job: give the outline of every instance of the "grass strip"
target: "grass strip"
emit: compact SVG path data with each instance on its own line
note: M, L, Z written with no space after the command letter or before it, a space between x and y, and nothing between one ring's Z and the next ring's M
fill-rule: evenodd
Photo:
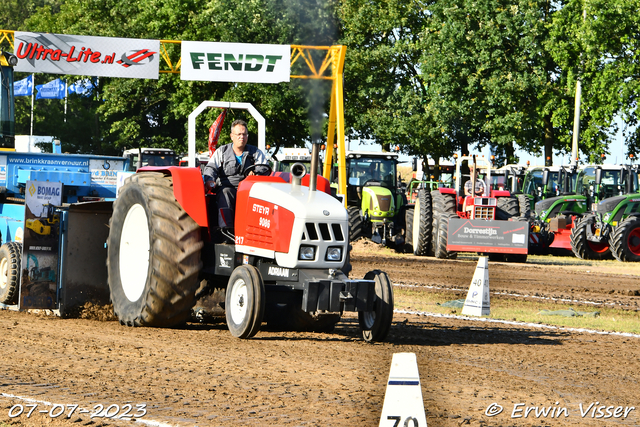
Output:
M640 334L640 312L620 309L602 306L589 306L577 304L546 302L533 301L495 297L492 296L490 304L491 314L487 318L551 325L572 328L583 328L604 331ZM438 305L453 300L466 298L466 294L454 293L446 293L394 287L394 304L396 309L437 313L444 314L456 314L461 315L462 310ZM597 317L586 316L576 317L568 317L557 315L543 315L540 311L545 310L554 311L571 309L580 312L600 312Z

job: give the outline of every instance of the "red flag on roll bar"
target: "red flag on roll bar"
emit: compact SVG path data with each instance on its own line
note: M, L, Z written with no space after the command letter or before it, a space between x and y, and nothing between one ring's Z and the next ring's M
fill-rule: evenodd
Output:
M218 140L227 111L227 109L223 109L223 111L214 122L210 127L208 144L209 152L209 157L211 157L215 151L217 147Z

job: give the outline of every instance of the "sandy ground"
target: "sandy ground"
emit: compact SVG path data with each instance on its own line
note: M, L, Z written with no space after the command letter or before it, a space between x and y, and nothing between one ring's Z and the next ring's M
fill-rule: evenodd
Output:
M233 339L223 324L191 324L179 329L127 328L96 310L84 319L63 319L30 313L0 311L0 425L51 426L84 425L131 425L131 421L89 416L108 407L110 416L126 413L146 425L197 426L375 426L379 425L392 354L411 351L417 358L428 426L640 426L640 338L635 336L606 335L519 325L514 325L396 313L387 343L367 344L360 339L356 317L346 315L332 334L261 332L252 340ZM490 269L491 290L601 301L634 310L638 310L640 283L638 275L625 273L622 263L617 275L559 265L491 263ZM445 261L410 256L392 257L358 245L353 252L354 276L360 277L373 268L384 269L395 283L453 288L468 288L476 263L467 261ZM382 426L394 426L393 420L384 420Z

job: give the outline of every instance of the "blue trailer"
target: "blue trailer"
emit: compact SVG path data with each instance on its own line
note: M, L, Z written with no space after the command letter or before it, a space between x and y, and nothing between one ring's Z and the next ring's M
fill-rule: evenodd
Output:
M128 170L128 161L122 157L68 154L28 153L16 152L14 148L13 74L11 54L0 52L0 285L0 308L21 309L38 308L51 310L63 316L87 302L102 304L110 302L105 264L106 256L105 244L107 240L113 201L116 197L118 173ZM30 202L38 206L36 214L30 211ZM53 204L46 200L57 200Z

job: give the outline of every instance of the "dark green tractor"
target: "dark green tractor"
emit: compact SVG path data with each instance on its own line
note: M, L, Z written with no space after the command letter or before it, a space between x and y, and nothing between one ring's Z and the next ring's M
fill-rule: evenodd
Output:
M592 211L577 221L571 232L571 246L575 255L582 259L605 259L614 257L620 261L629 262L640 262L640 196L638 182L638 165L628 165L618 171L604 169L600 167L595 168L595 188L600 201L594 204Z

